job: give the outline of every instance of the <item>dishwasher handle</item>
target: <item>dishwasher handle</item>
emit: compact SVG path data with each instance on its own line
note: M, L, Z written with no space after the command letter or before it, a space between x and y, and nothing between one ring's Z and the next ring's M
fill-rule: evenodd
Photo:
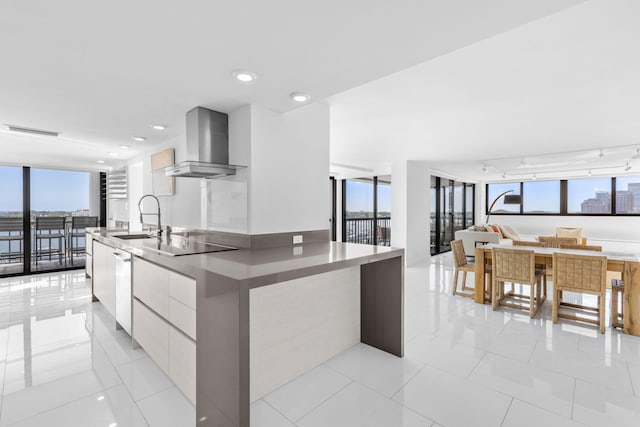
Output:
M131 256L130 254L126 254L124 255L121 253L117 252L113 252L112 255L122 262L131 262Z

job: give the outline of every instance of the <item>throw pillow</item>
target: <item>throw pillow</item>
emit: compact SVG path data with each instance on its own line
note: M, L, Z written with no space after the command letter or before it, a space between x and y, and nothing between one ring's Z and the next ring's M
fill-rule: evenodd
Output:
M556 237L563 237L576 238L580 240L582 237L582 228L573 228L561 227L557 227L556 230Z
M500 227L505 237L509 239L516 240L521 240L520 236L512 227L507 225L504 225Z
M495 232L498 233L499 237L499 238L503 238L503 236L499 226L495 225L490 225L491 229Z

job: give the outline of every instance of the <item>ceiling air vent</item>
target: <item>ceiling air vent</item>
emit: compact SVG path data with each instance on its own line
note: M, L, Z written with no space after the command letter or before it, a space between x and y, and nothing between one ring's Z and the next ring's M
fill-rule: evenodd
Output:
M4 125L11 131L32 134L42 136L47 136L58 137L60 133L58 132L44 130L24 127L7 124Z

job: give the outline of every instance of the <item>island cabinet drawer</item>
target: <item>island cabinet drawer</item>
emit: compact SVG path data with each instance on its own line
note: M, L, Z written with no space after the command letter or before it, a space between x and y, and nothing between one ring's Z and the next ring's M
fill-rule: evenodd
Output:
M133 264L133 295L150 308L166 319L169 315L169 270L163 268L151 263L134 257Z
M172 327L169 327L169 377L195 406L196 394L196 343Z
M194 310L196 309L196 283L194 279L169 271L169 296Z
M194 340L196 339L196 311L171 297L169 299L169 322L182 331Z
M155 313L135 299L133 301L133 337L159 366L167 373L169 373L169 331L170 327L168 323Z

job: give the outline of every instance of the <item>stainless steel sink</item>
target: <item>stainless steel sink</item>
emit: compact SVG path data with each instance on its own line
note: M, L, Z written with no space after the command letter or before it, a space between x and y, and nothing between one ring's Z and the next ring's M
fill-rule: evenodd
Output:
M124 234L122 235L114 235L113 237L124 240L145 239L150 238L153 238L147 234Z

